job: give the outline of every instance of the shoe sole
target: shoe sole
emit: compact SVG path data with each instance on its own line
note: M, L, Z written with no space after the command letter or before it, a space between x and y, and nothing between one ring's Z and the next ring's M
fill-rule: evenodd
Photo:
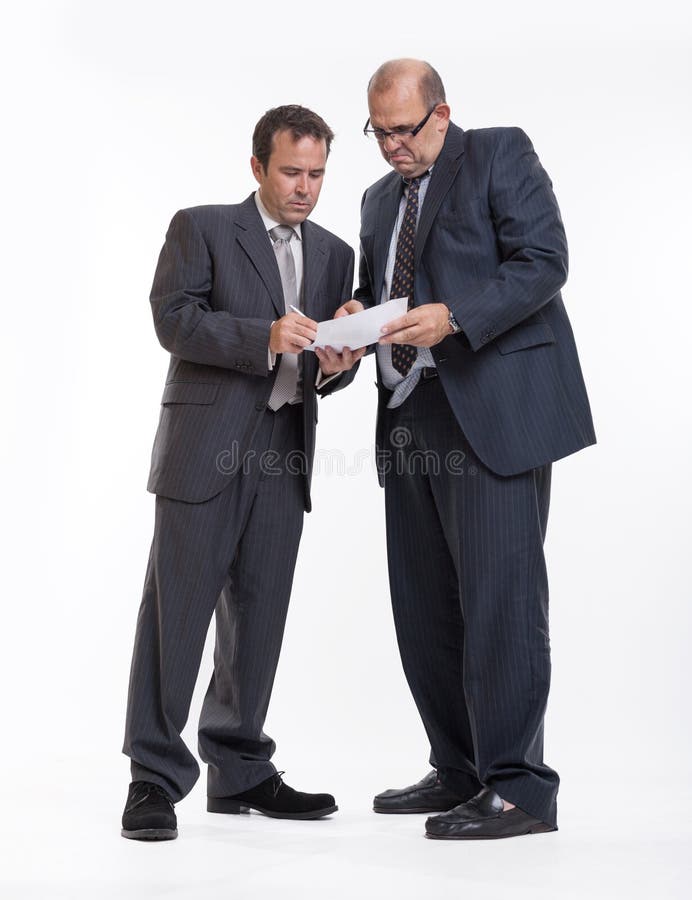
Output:
M217 798L207 797L207 811L212 813L231 814L248 814L251 809L273 818L296 820L309 820L318 819L338 811L337 805L317 810L295 813L285 813L267 809L254 805L243 803L227 798Z
M177 829L154 828L130 830L122 828L121 833L122 837L133 840L150 841L163 841L176 839L178 835Z
M444 835L425 832L425 837L429 839L440 840L478 840L501 839L534 834L554 832L558 830L557 827L549 826L544 823L540 823L527 829L527 830L510 834L481 834L459 835Z
M453 807L439 807L435 808L431 807L392 809L384 808L373 806L373 812L380 814L412 814L435 813L442 813L447 812Z

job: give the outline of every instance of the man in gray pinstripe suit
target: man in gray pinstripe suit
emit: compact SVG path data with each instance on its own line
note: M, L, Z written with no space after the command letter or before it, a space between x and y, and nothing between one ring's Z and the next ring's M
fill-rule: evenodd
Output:
M559 210L548 179L526 135L516 127L464 131L452 123L442 81L432 67L418 60L393 60L378 68L368 87L369 119L364 129L394 171L366 190L362 203L360 286L344 310L350 313L395 296L409 296L409 313L389 325L377 349L379 396L377 443L385 495L389 573L395 624L404 670L430 741L433 772L415 785L377 795L373 808L380 813L440 812L426 822L427 837L449 839L505 837L556 829L557 773L543 762L543 722L549 687L548 591L543 549L549 502L551 463L596 441L572 332L559 291L567 273L567 247Z
M171 356L154 447L148 489L156 494L155 529L136 630L123 750L131 759L132 780L122 822L123 837L160 841L178 836L174 804L189 792L199 776L199 766L182 738L209 624L216 610L214 668L199 722L199 753L208 766L208 811L237 814L254 809L277 818L318 819L338 809L332 795L300 793L285 784L270 761L276 745L262 730L282 641L304 511L310 511L310 485L317 416L316 389L325 394L348 384L361 351L304 353L316 334L316 322L328 318L353 292L353 251L340 239L307 220L318 199L333 134L322 118L301 106L284 106L268 111L255 127L251 166L260 189L239 205L197 207L180 211L173 217L158 264L150 297L157 336Z

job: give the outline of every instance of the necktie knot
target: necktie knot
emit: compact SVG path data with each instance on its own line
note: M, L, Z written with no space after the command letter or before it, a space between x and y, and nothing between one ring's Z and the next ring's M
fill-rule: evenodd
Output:
M409 198L412 194L417 197L420 187L422 181L430 175L430 170L427 170L420 175L410 179L406 178L401 178L408 189Z
M269 234L274 242L283 241L288 242L295 236L295 232L292 227L284 225L279 225L269 229Z

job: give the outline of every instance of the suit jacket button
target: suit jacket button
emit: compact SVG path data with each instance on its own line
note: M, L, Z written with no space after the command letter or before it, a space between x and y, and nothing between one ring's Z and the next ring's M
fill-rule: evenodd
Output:
M266 407L267 406L266 402L262 401L257 401L255 405L256 410L259 411L263 411Z

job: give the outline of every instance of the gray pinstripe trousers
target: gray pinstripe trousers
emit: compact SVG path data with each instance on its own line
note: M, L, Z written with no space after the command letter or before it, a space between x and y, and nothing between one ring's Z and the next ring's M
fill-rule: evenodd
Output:
M239 471L222 492L204 503L187 503L157 496L154 535L137 624L130 679L123 752L131 758L132 778L160 783L176 802L189 792L199 776L199 764L182 739L210 620L216 610L216 639L213 674L204 700L199 726L199 754L208 765L208 793L212 796L232 795L258 784L276 771L270 760L276 744L262 731L280 651L304 514L304 486L301 472L285 470L285 454L303 446L301 405L265 412L252 447L256 454L244 473ZM259 464L259 455L268 449L281 455L268 466Z
M557 773L543 763L543 723L550 682L550 654L548 630L548 588L543 546L548 514L551 465L509 477L497 476L478 459L459 427L438 378L421 382L401 407L385 411L388 456L385 483L388 559L394 619L403 667L431 745L431 761L444 781L461 795L470 795L489 784L504 798L551 825L556 823Z

